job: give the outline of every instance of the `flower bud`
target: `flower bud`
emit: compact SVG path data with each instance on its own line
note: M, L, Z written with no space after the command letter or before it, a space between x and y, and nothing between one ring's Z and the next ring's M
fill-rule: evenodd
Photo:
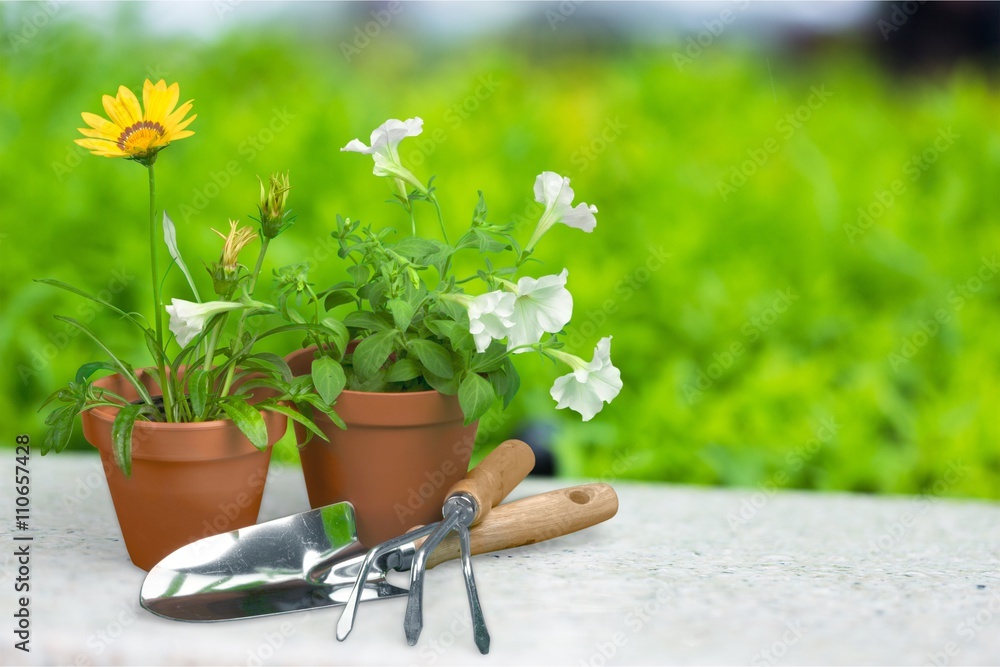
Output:
M290 187L288 173L277 173L270 174L268 187L266 191L263 181L258 177L260 184L260 202L258 206L260 214L261 232L266 239L273 239L293 223L293 219L285 208Z
M212 278L215 291L219 296L228 297L232 294L239 279L239 255L245 246L257 238L257 233L248 227L238 228L238 221L230 220L230 231L227 235L213 229L225 241L222 253L219 261L214 263L208 270Z

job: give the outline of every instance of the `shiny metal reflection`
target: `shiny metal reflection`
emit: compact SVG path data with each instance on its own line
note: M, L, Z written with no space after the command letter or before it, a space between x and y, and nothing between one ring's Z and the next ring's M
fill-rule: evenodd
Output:
M353 507L345 502L199 540L172 553L149 572L141 588L140 603L150 612L167 618L188 621L212 621L240 619L345 604L358 575L364 555L356 536L356 525ZM371 571L364 584L361 599L366 600L404 595L408 592L385 581L385 569L381 567Z

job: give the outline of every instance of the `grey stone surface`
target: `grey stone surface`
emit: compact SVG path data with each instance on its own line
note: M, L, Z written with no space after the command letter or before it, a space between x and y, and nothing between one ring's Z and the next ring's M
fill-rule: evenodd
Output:
M424 632L416 648L406 644L402 628L404 599L363 604L349 641L335 641L336 609L217 624L185 624L157 618L138 607L138 593L144 574L129 562L96 456L32 457L31 654L13 650L13 452L2 461L3 553L0 575L4 618L0 659L3 664L222 664L245 665L324 664L568 664L1000 664L1000 505L983 502L788 492L771 493L615 482L621 503L619 515L608 523L551 542L474 559L481 599L493 640L491 653L483 658L474 648L462 579L457 563L447 563L428 573ZM308 509L300 471L272 466L261 516L263 520ZM526 496L571 482L528 479L516 493Z

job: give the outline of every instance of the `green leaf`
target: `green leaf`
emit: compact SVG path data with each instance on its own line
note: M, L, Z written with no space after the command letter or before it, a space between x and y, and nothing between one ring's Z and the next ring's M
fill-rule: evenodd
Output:
M362 380L373 377L389 357L393 348L394 331L383 331L369 336L361 341L354 350L353 363L355 371Z
M496 397L492 387L488 381L475 373L469 372L461 383L458 393L459 401L465 417L465 424L468 425L477 420L489 409Z
M503 368L488 373L487 377L494 391L497 396L504 396L507 390L509 379L506 372Z
M474 230L477 239L479 251L482 253L494 253L503 251L507 248L506 244L499 242L494 239L486 232L479 229Z
M387 370L385 377L385 382L404 382L418 377L423 374L423 369L419 363L415 360L410 358L404 358L392 364Z
M147 403L152 403L152 400L146 388L136 377L131 366L123 362L115 356L113 352L105 345L89 327L72 318L59 315L55 315L54 318L67 323L81 331L85 334L92 340L111 358L116 370L128 379L142 399Z
M296 397L312 393L313 389L313 385L311 375L295 376L288 386L288 393L292 396Z
M473 226L485 224L487 213L487 206L482 191L478 191L478 200L473 215L472 222Z
M430 331L439 337L445 339L450 339L453 332L458 323L452 320L430 319L425 319L424 323Z
M308 394L295 399L298 406L303 402L311 406L324 413L334 423L341 429L346 429L346 424L340 416L335 411L333 407L325 403L314 394Z
M200 419L204 417L211 387L212 377L211 373L202 369L196 369L188 373L186 378L188 394L195 416Z
M60 406L47 417L46 422L50 427L43 442L42 455L52 451L57 453L63 451L68 444L71 437L78 409L77 404Z
M330 357L322 356L317 358L312 362L311 373L314 387L321 398L330 405L334 403L346 384L346 377L342 366Z
M474 230L470 230L463 235L456 244L456 250L460 250L468 248L477 247L479 242Z
M260 352L249 356L247 360L258 360L262 362L269 368L277 371L285 382L291 382L293 376L292 372L287 363L284 359L276 354L268 352Z
M279 413L301 424L309 430L320 437L325 441L329 441L328 437L318 428L312 420L307 418L299 412L284 405L278 404L272 404L268 403L261 406L264 409Z
M350 334L346 326L340 320L330 317L322 319L322 325L327 329L327 335L331 337L340 355L343 355L350 339Z
M196 301L200 303L201 299L192 276L181 255L177 245L176 236L176 230L175 225L164 210L163 217L163 224L164 240L166 244L170 255L181 270L191 288Z
M506 360L503 368L507 381L506 389L503 395L503 406L505 410L515 397L520 387L520 377L509 356Z
M441 345L432 341L421 339L417 339L407 342L408 349L415 354L425 368L432 373L444 379L450 379L454 373L449 352Z
M423 377L431 387L445 395L454 395L458 393L460 382L460 375L456 374L449 378L443 378L425 370Z
M264 419L258 410L246 403L244 399L233 396L229 396L220 405L227 415L246 436L254 446L261 450L266 449L268 442L267 428Z
M450 319L456 321L461 321L463 317L467 317L466 307L451 300L440 299L437 303L438 308Z
M367 283L371 275L368 267L363 264L360 264L348 267L347 272L354 278L354 287L360 287L366 283Z
M401 331L406 331L414 315L414 307L407 301L399 299L392 299L387 302L386 306L392 315L397 329Z
M260 378L256 378L240 383L238 388L233 393L236 395L241 395L249 393L254 389L261 388L271 389L279 395L284 395L288 393L288 384L279 382L272 379Z
M154 365L159 365L162 361L165 365L169 365L169 361L163 349L157 341L152 331L146 330L144 337L147 348L150 352L153 359Z
M447 247L443 242L429 239L425 239L418 237L411 236L403 239L394 245L392 249L401 255L410 259L417 260L418 262L427 256L439 252L443 247Z
M125 476L130 478L132 465L132 436L135 422L140 415L147 406L140 404L129 404L121 408L113 423L112 430L112 442L115 461Z
M324 305L327 310L348 303L356 303L357 301L353 293L346 289L338 289L332 291L325 296Z
M50 285L71 292L95 302L109 309L127 319L145 331L152 331L132 314L124 311L110 303L64 282L52 279L36 279L35 282Z
M368 300L373 310L379 310L385 298L387 287L386 281L382 278L377 278L357 289L358 297Z
M477 372L487 372L495 370L501 367L507 351L506 345L496 341L491 341L490 345L485 352L475 354L472 360L471 369Z
M105 361L84 363L78 370L75 379L76 383L84 383L96 370L106 370L114 372L117 372L117 367L110 363Z
M344 318L343 323L350 328L366 330L378 332L390 329L392 325L389 324L388 320L369 311L359 311L349 312Z

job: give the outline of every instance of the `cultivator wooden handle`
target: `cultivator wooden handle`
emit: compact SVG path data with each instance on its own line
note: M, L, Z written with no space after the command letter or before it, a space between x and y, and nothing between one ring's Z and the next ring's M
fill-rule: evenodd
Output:
M476 525L488 515L491 509L502 501L528 474L533 469L535 462L534 454L527 444L519 440L507 440L497 447L464 478L451 487L447 496L463 493L473 498L477 507L476 515L471 525Z
M555 490L497 506L488 516L470 531L471 554L478 554L529 545L569 534L611 519L618 511L618 499L613 487L604 483L595 483ZM453 534L446 537L427 559L428 568L460 556L460 545L457 536Z

